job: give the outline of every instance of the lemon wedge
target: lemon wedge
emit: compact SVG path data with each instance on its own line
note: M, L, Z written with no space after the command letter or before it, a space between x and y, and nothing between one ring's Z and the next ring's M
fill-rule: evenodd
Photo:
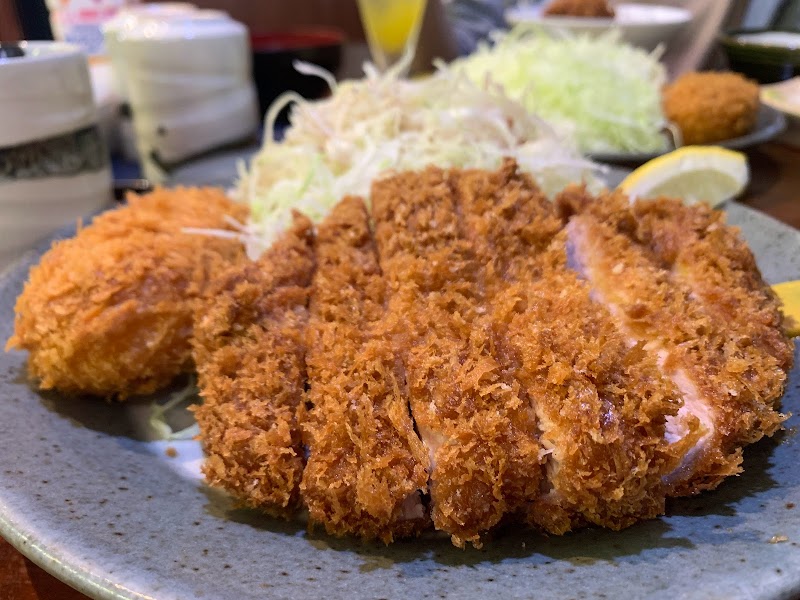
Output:
M772 288L783 304L783 312L788 321L788 332L790 336L796 336L800 335L800 281L796 280L773 285Z
M633 199L665 196L681 198L688 204L705 202L713 207L741 193L749 181L749 170L746 156L742 153L715 146L686 146L656 158L637 168L624 179L619 188Z

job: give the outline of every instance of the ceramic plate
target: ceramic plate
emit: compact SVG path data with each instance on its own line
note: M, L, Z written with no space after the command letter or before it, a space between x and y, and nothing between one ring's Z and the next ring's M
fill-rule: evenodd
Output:
M756 124L752 132L744 136L728 139L714 144L732 149L744 149L771 140L783 132L787 126L786 118L782 112L763 103L759 109ZM664 153L632 153L612 152L590 153L592 159L601 162L622 163L641 164Z
M694 499L671 502L667 516L618 532L587 530L562 537L546 537L531 531L505 531L481 550L455 550L445 538L431 536L388 546L336 539L307 531L304 523L273 520L235 507L225 496L208 490L196 477L199 458L195 442L149 443L149 402L116 405L37 393L24 380L24 354L10 353L0 358L0 533L35 562L88 595L104 599L189 599L242 600L258 598L523 598L630 597L665 598L790 598L800 591L800 439L795 434L800 417L790 418L786 433L747 449L744 475L726 481L718 490ZM730 205L730 221L742 227L769 282L800 278L800 238L798 232L739 205ZM42 248L31 252L0 281L0 337L6 340L12 330L13 304L29 268L41 255ZM785 410L800 414L800 374L794 370L784 402ZM168 445L178 454L168 456Z
M666 42L678 31L692 20L692 15L688 10L671 6L629 3L614 4L615 14L614 18L575 17L556 15L545 15L543 6L523 3L506 11L506 19L510 24L523 23L540 25L548 29L565 30L578 34L596 35L613 28L620 31L622 39L634 45L651 50L661 43Z

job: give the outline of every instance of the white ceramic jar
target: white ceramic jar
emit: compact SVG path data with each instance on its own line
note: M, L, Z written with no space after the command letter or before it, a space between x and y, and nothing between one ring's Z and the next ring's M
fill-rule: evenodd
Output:
M149 21L156 21L167 20L196 11L197 7L189 2L164 2L155 4L138 4L122 8L113 19L104 24L102 28L106 52L112 61L115 78L116 91L123 100L127 102L128 94L125 85L125 67L124 54L120 52L119 43L120 38L142 27Z
M58 228L105 206L111 201L111 169L105 143L99 129L86 56L75 46L58 42L22 42L19 46L23 56L0 58L0 265L5 266L35 242Z
M119 54L123 57L125 86L133 118L139 156L146 178L156 182L162 182L172 169L198 156L253 137L258 129L257 99L251 76L251 59L247 29L222 11L199 10L162 19L144 20L138 27L118 34Z

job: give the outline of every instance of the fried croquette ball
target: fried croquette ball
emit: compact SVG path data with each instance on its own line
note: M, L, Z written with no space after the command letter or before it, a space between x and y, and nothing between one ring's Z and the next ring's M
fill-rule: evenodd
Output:
M105 213L71 239L56 242L33 269L15 307L15 331L6 348L28 350L28 371L43 389L58 389L62 392L124 398L128 396L154 392L191 367L190 341L195 301L222 268L245 257L240 241L182 232L185 227L227 229L226 215L242 220L245 208L229 201L221 191L182 189L172 191L158 190L147 196L131 199L129 206Z
M759 106L759 88L757 84L737 73L708 72L684 74L671 84L665 87L663 94L663 106L666 118L675 123L680 130L684 145L707 144L742 136L751 131L755 125Z

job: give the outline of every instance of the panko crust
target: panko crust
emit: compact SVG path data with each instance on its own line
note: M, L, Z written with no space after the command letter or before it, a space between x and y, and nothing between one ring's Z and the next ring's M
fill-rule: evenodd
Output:
M238 240L182 233L184 226L231 230L226 217L244 220L247 210L215 190L180 188L171 191L159 189L143 197L131 196L127 206L101 214L73 238L55 243L32 270L15 307L15 330L6 347L29 351L28 370L41 388L119 398L151 393L170 382L175 376L191 368L190 344L194 302L221 270L244 257L244 248Z
M323 523L328 534L341 535L353 534L366 539L378 538L387 543L395 538L416 534L431 523L419 495L427 492L429 457L416 433L409 413L404 370L393 354L392 341L374 333L384 314L385 281L379 268L367 210L361 198L344 198L318 228L316 249L317 267L313 282L307 338L308 401L311 405L303 426L309 455L301 486L301 492L312 522Z
M793 344L783 330L778 301L762 279L752 255L734 228L725 225L722 214L701 205L686 207L680 201L664 199L630 204L622 194L614 193L595 199L580 188L569 189L556 200L564 215L574 215L568 228L589 240L584 252L592 258L594 273L591 283L602 297L619 309L616 313L631 336L668 354L663 368L688 379L713 416L715 428L691 466L674 484L671 495L687 495L715 487L726 477L741 471L742 447L776 431L785 417L776 411L793 358Z
M760 102L758 85L740 74L728 72L691 72L683 75L663 89L663 106L666 118L677 125L681 132L684 145L707 144L746 135L755 127Z
M487 303L485 272L469 241L462 234L451 173L431 167L420 173L405 173L376 182L371 190L380 263L391 291L384 333L395 341L398 355L405 361L411 410L424 443L431 455L431 515L436 528L450 533L455 545L481 544L481 536L505 517L520 511L538 492L541 479L540 448L534 434L535 421L509 366L501 363L494 347Z
M304 465L300 428L306 372L305 365L305 332L310 284L315 264L312 246L313 235L311 221L296 214L293 228L282 237L257 261L233 266L210 287L197 309L193 353L199 378L197 383L204 402L194 410L207 458L202 469L210 485L222 487L245 504L276 515L287 516L298 507L300 482Z
M560 534L587 522L617 529L664 512L665 491L661 479L677 462L664 440L665 418L677 412L681 401L674 386L660 374L656 363L638 347L629 348L604 308L591 300L589 288L567 266L566 242L561 222L553 206L526 175L520 174L512 161L507 161L498 172L466 171L459 176L459 204L469 238L491 277L493 327L496 345L508 363L515 366L515 373L538 418L537 434L544 449L546 477L541 494L527 507L527 519L550 533Z

